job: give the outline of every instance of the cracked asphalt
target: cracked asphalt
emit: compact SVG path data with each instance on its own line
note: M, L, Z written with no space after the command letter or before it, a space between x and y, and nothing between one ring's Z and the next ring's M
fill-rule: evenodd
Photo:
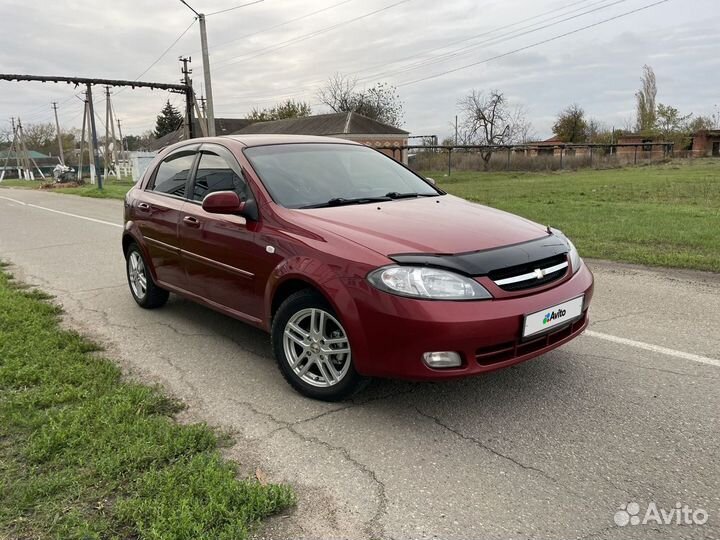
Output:
M0 258L12 262L14 275L55 295L67 312L66 322L101 341L132 377L161 384L189 405L180 420L206 422L234 433L236 444L226 451L248 475L260 467L271 481L294 484L301 500L293 512L273 518L257 538L448 539L571 539L720 538L720 399L720 276L686 271L658 270L591 261L597 281L590 328L594 332L536 360L481 377L442 384L377 381L353 400L332 405L299 397L282 379L272 360L268 335L175 296L162 310L144 311L136 306L127 290L120 241L121 202L2 188L0 192ZM637 501L642 511L653 501L658 508L673 509L677 502L705 510L709 517L705 525L649 524L617 526L613 518L621 505ZM686 356L610 341L609 336L682 352Z

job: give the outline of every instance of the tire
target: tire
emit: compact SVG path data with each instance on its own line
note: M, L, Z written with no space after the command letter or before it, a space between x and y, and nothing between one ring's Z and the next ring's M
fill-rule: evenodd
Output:
M167 301L169 297L169 292L161 288L155 284L150 273L145 259L140 249L136 243L131 243L128 247L126 255L126 272L131 294L138 305L143 308L148 309L158 308L164 305Z
M337 401L350 397L366 386L369 380L356 372L352 360L352 352L348 336L339 318L327 301L318 293L310 289L306 289L293 294L282 303L274 317L271 332L273 351L280 370L287 382L303 395L315 399L326 401Z

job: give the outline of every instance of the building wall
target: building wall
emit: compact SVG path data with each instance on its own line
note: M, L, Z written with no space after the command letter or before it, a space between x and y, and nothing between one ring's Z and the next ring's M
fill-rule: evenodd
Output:
M407 137L402 135L373 135L351 134L342 134L333 136L353 141L375 148L380 148L381 152L397 160L406 165L408 164L408 150L401 148L409 143Z
M692 151L692 155L695 157L718 156L720 155L720 133L699 132L693 136Z

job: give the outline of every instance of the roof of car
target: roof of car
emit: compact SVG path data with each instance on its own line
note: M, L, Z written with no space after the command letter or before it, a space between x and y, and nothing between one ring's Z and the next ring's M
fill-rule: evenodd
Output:
M270 134L244 134L242 135L231 135L221 137L224 139L231 139L240 143L247 147L281 144L318 143L328 143L359 144L345 139L322 136L300 135Z

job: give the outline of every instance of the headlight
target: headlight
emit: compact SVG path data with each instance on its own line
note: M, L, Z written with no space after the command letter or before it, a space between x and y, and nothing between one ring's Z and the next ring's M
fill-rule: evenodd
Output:
M569 257L570 257L572 273L576 273L582 265L582 260L576 248L570 239L566 236L560 231L556 229L551 229L553 233L561 238L568 244L569 248Z
M383 291L403 296L425 299L446 300L478 300L491 298L490 293L481 285L472 279L449 271L426 267L398 266L389 266L375 270L368 275L368 279L372 285Z

